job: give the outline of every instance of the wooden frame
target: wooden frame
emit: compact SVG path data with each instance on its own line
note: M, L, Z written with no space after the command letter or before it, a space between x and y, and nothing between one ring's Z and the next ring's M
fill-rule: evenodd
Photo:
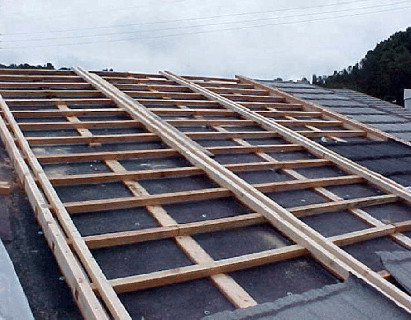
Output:
M307 111L303 102L290 102L279 93L268 99L271 91L234 79L210 78L199 80L195 77L179 78L166 72L165 76L98 72L101 76L115 84L111 84L95 74L76 68L77 77L72 72L28 74L22 71L5 75L0 72L0 90L27 95L27 99L13 98L1 100L2 118L0 125L2 136L11 152L18 158L17 168L28 167L20 177L22 181L31 181L29 191L34 190L45 195L44 202L37 198L30 200L40 219L51 216L50 225L60 232L61 246L70 250L59 259L74 293L81 289L78 302L86 318L99 318L100 314L93 312L93 303L97 303L95 310L107 308L109 316L123 318L130 316L119 301L117 294L205 277L209 277L222 294L238 309L258 304L247 292L226 273L309 254L343 280L352 272L406 310L411 311L410 297L388 282L378 273L373 271L338 247L386 236L391 237L404 246L411 248L409 239L398 232L410 230L410 221L387 225L367 214L362 208L401 201L409 201L402 188L389 180L355 166L343 159L327 153L306 137L327 137L342 139L352 136L371 137L363 128L346 125L344 119L324 119L322 110ZM194 262L193 266L107 281L98 266L90 259L89 250L168 238L172 238L180 249ZM229 259L216 261L190 236L195 234L220 231L254 225L267 222L298 244ZM142 205L159 224L158 228L81 237L67 214L134 207ZM179 202L218 198L233 197L255 212L234 217L179 224L160 205ZM300 221L298 217L337 211L344 209L371 226L361 231L325 238ZM128 198L79 201L62 203L52 186L73 186L81 184L98 184L120 181L133 196ZM215 188L151 195L145 190L138 180L183 177L206 174L219 186ZM262 193L309 188L330 201L326 203L283 208ZM70 165L70 161L92 161L101 160L111 172L70 175L46 175L39 163L53 163ZM129 171L117 160L139 157L163 157L182 156L190 162L192 166ZM327 185L370 183L386 191L383 195L345 200L326 190ZM169 149L94 152L95 145L133 141L163 141ZM253 185L239 178L235 172L275 169L294 180ZM29 146L83 144L90 146L91 152L80 154L35 155ZM338 177L307 179L295 169L309 167L318 167L336 164L350 175ZM262 162L221 164L211 158L218 154L233 154L238 152L256 154ZM24 137L21 130L38 130L52 129L68 128L76 130L78 136L48 137ZM46 122L28 123L15 121L31 114L24 106L41 106L42 102L54 109L33 111L36 118L63 117L68 121L48 124ZM318 155L317 159L278 161L267 153L309 150ZM118 128L145 128L149 133L96 135L88 129L114 125ZM82 92L83 98L35 98L55 85L55 91L71 96ZM201 147L198 143L202 139L230 140L236 142L236 146L223 146ZM264 144L251 145L247 139L281 138L292 143L274 145ZM77 116L109 116L128 116L130 120L81 121ZM205 126L214 132L179 132L174 125ZM262 127L264 131L228 131L229 126L238 127L244 124ZM25 82L19 83L17 93L7 81L3 86L1 81L13 76ZM74 274L88 276L93 280L81 284ZM87 93L91 91L107 98L90 99ZM341 130L318 129L323 126L340 126ZM54 239L45 223L42 228L50 239ZM182 116L188 119L162 119L170 115ZM287 126L304 126L306 130L287 128ZM95 299L96 294L102 297L102 304ZM44 80L40 85L30 80ZM69 107L84 105L80 110ZM245 119L232 121L231 116ZM206 119L217 115L220 119ZM144 95L154 98L145 100Z

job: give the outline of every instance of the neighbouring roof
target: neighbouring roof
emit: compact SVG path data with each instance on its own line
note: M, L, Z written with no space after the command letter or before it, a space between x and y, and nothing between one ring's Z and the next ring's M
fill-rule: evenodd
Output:
M386 319L388 314L406 318L411 308L411 298L398 283L407 283L403 264L409 261L380 258L408 254L411 247L411 193L404 187L410 185L411 167L411 144L308 102L313 101L336 105L354 116L357 109L371 110L369 115L407 119L368 102L360 102L334 92L304 84L284 84L280 91L248 78L182 77L164 71L160 75L114 72L90 72L77 67L73 71L0 70L0 135L4 144L0 151L0 178L11 186L9 193L0 195L5 210L0 210L1 234L35 317L39 319L115 318L130 319L200 319L207 316L217 319L263 319L304 314L334 319L337 313L340 317ZM295 98L302 93L303 100Z

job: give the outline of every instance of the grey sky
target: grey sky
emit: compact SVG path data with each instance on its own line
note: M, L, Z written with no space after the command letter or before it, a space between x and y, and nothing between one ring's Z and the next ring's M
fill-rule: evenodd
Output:
M0 0L0 34L0 47L9 49L0 49L0 64L19 63L42 64L50 62L58 67L79 65L88 69L99 70L112 67L116 70L157 73L160 69L167 69L180 74L231 76L238 74L261 78L299 79L304 76L310 79L313 73L319 75L328 74L359 61L375 45L395 32L404 30L411 25L411 6L409 1L393 0L305 0L252 1L238 0L222 1L178 0L114 1L6 0ZM62 32L49 31L80 29ZM158 23L171 20L179 20L174 22ZM35 39L53 38L48 40Z

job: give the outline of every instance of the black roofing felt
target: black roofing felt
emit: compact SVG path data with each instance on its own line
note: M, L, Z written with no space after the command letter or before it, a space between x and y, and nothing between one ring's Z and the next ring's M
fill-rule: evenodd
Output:
M390 140L388 141L352 142L333 142L323 143L323 145L343 156L354 161L367 168L390 178L406 187L411 186L411 147L408 146L395 141Z
M266 303L245 309L241 309L231 312L226 311L203 318L203 320L266 320L272 319L281 320L297 319L312 320L322 319L343 320L350 319L363 320L409 319L410 315L405 311L398 307L391 301L387 300L383 295L352 275L348 280L343 283L330 285L324 287L320 289L311 290L302 294L291 294L284 298L279 299L273 302Z

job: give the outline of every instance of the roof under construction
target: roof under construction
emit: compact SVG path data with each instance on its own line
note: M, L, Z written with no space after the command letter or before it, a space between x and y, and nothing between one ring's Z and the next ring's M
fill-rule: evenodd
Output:
M294 94L278 85L238 76L231 79L208 77L178 76L165 70L158 75L114 72L93 72L76 67L71 71L27 70L0 70L0 134L8 156L33 211L24 208L24 197L14 188L11 193L19 202L11 215L20 218L18 228L24 228L33 212L41 229L36 236L46 240L56 262L50 270L59 268L64 278L49 281L59 296L67 291L57 289L66 283L78 308L67 307L66 319L82 316L87 319L261 319L298 317L302 314L325 318L386 319L388 314L405 320L411 311L410 280L405 271L409 265L411 242L411 194L407 188L411 171L411 144L400 137L379 130ZM10 243L11 258L23 265L25 260ZM37 279L21 276L22 286ZM48 259L46 253L33 258L36 262ZM12 175L1 176L12 185ZM35 309L35 316L42 319L41 310ZM29 303L35 305L35 298L29 297Z

